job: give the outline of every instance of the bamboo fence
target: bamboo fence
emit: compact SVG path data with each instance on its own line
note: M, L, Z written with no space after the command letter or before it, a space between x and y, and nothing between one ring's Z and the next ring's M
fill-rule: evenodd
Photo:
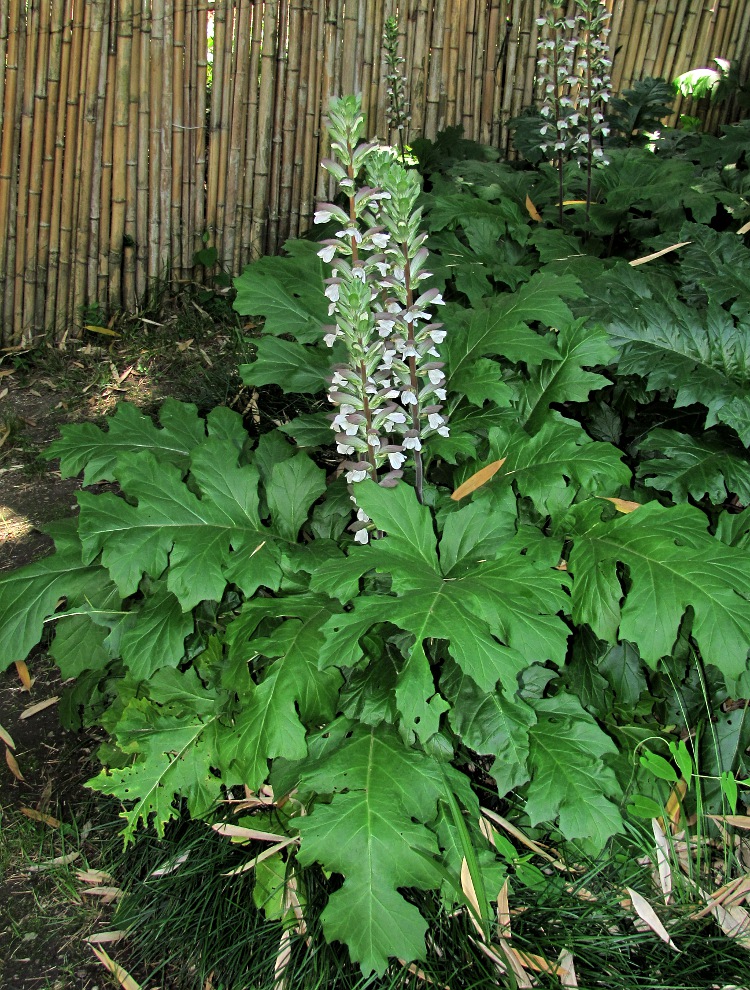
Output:
M329 96L361 91L370 133L388 141L381 41L385 18L397 15L412 115L410 136L432 136L448 126L461 125L465 135L513 155L509 121L535 100L537 20L545 10L545 0L0 0L0 346L11 347L47 332L59 339L84 322L142 306L153 286L202 277L193 254L207 242L215 246L223 266L234 275L258 254L277 252L285 240L308 229L316 200L329 194L319 162L326 152L323 119ZM718 57L738 61L743 80L750 74L750 0L608 0L612 13L613 85L618 92L646 74L671 78ZM740 115L731 100L706 112L710 129ZM678 100L675 112L690 112L692 105Z

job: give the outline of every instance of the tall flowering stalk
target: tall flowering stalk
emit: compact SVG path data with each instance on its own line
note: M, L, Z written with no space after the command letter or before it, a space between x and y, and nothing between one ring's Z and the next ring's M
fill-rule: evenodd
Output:
M544 85L544 99L540 112L544 120L541 130L543 153L554 152L559 178L559 220L562 225L564 192L563 171L564 161L571 157L585 162L587 179L586 216L588 220L591 201L593 162L605 159L599 140L608 134L603 109L611 96L609 47L607 39L610 32L606 24L610 16L602 0L576 0L577 13L571 17L561 16L562 3L554 3L545 17L537 19L538 28L547 28L546 36L539 39L537 67Z
M387 103L385 113L391 131L395 130L397 134L401 161L405 155L406 132L411 119L409 102L406 97L406 89L405 78L401 67L405 64L405 59L398 55L398 19L394 16L390 16L385 23L383 37L383 49L386 68L386 85Z
M338 408L333 420L338 450L345 458L346 480L355 485L369 476L386 486L398 483L407 458L414 461L416 495L423 500L422 442L432 433L449 434L442 408L446 397L444 376L437 346L446 336L441 324L434 322L431 307L444 303L437 288L421 292L418 285L431 274L425 268L429 256L424 244L427 235L420 232L421 210L415 206L421 188L417 174L404 168L389 151L360 141L365 125L359 97L350 96L330 102L328 121L333 157L322 163L346 196L346 208L333 203L319 203L314 222L338 221L341 225L334 238L324 240L318 255L333 267L325 286L335 324L325 328L325 342L331 347L338 339L347 346L348 363L334 367L328 399ZM365 543L368 519L360 510L355 538Z

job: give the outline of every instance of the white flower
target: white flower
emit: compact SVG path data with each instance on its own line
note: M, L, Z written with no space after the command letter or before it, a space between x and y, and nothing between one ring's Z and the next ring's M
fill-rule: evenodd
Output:
M416 436L411 437L405 437L403 441L403 447L406 449L412 449L418 451L422 449L420 439Z
M385 320L378 320L376 325L377 325L378 332L381 337L387 337L391 333L395 326L395 321Z
M428 423L430 428L435 430L439 429L443 425L444 421L443 417L437 413L432 413L428 415Z
M388 246L390 239L389 235L386 233L377 233L372 235L372 241L375 246L381 249L384 249Z
M417 398L412 391L407 389L402 394L402 401L404 405L412 405L417 404Z
M430 330L429 334L430 338L437 344L441 344L447 335L447 331L443 329Z
M322 224L327 222L331 220L333 215L330 211L320 210L314 213L313 222L316 224Z
M369 544L369 534L367 528L362 528L357 531L354 536L354 541L360 544Z
M350 455L355 453L355 448L349 445L341 443L337 443L337 453L344 455Z
M438 388L434 390L434 394L440 402L445 402L447 397L446 390Z
M438 434L446 437L450 435L450 432L448 426L440 426L437 431Z
M388 453L388 459L392 469L399 470L406 460L406 455L401 452Z
M326 245L317 252L317 254L324 262L329 263L333 260L336 252L336 245L332 244L330 245Z
M340 331L337 331L326 334L323 338L328 347L333 347L336 340L340 335ZM342 382L335 382L335 384L343 384L343 379Z
M406 423L406 417L404 413L400 412L394 412L387 415L386 419L389 423L393 425L402 424Z
M443 382L445 377L441 369L431 369L428 373L429 381L434 385L438 385Z
M359 508L357 510L357 518L358 520L366 523L371 521L370 517L365 513L363 509Z
M339 300L339 283L332 283L327 285L325 291L325 296L329 299L334 303Z
M346 480L350 483L357 483L366 479L368 475L368 470L351 470L346 473Z

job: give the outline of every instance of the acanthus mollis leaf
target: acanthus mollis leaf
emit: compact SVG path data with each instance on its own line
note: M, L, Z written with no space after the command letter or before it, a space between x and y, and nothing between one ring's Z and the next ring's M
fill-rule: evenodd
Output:
M720 305L735 300L730 311L744 319L750 318L750 251L733 231L718 231L702 224L685 224L680 233L680 240L690 242L682 253L680 272L688 285L699 286L704 290L709 299Z
M450 723L464 744L478 754L495 757L490 772L497 782L499 797L527 782L529 778L528 760L529 754L529 729L537 722L534 710L520 697L508 697L501 691L484 691L454 663L447 666L440 683L442 689L451 702Z
M218 721L220 713L216 698L204 689L201 707L183 705L177 691L173 703L162 706L145 699L133 699L128 703L115 728L115 736L122 751L137 753L134 762L122 769L104 770L87 785L133 805L121 813L127 824L124 833L126 843L130 841L141 820L146 826L151 818L159 836L164 836L164 824L180 815L176 798L186 798L191 815L196 818L204 817L221 795L221 780L212 771L217 764L221 747L219 740L223 728Z
M343 887L332 893L321 917L327 937L344 943L365 974L385 972L390 956L410 960L424 958L427 924L417 908L404 898L398 888L437 889L442 877L430 860L438 861L439 851L436 836L427 826L436 819L438 800L446 785L440 766L424 753L406 747L395 730L383 724L373 729L357 726L338 747L301 775L301 791L333 796L330 803L316 803L310 814L294 820L302 838L298 859L304 864L320 863L326 869L345 875Z
M512 422L489 430L490 452L487 459L504 458L504 462L489 484L495 490L511 484L520 495L529 497L541 512L553 514L570 505L581 489L593 495L615 494L622 485L628 486L632 474L622 460L622 452L610 444L592 440L578 424L571 421L548 418L533 436Z
M336 357L326 348L309 345L265 335L258 341L255 361L240 366L239 371L244 383L251 386L259 386L269 384L277 385L286 393L318 393L326 389L330 375L330 368Z
M133 677L139 680L148 680L154 672L164 667L176 667L184 657L185 650L184 645L185 638L194 630L193 614L183 612L176 597L164 589L159 589L154 595L147 598L128 613L123 623L124 628L119 639L119 652Z
M316 342L322 338L321 327L328 322L328 301L325 295L323 263L317 254L318 246L307 242L290 242L285 245L285 250L293 256L263 257L247 266L234 281L236 295L233 307L241 315L264 317L263 331L268 334L279 335L289 334L302 343Z
M586 368L609 364L617 354L608 341L607 334L601 327L588 325L585 318L559 324L556 342L557 352L554 360L546 360L530 372L527 380L519 376L513 383L517 393L515 408L519 421L529 432L536 433L550 416L550 405L571 402L585 402L592 392L610 385L609 379Z
M237 693L238 706L226 751L233 768L251 788L257 789L267 780L268 760L280 757L290 760L300 760L306 755L305 726L319 725L332 720L336 712L342 677L337 669L320 669L319 657L324 641L322 627L338 608L329 598L307 594L247 603L238 617L229 627L227 637L234 674L230 687ZM268 658L271 662L264 664L255 684L248 673L237 677L239 665L259 656ZM255 635L257 626L264 619L272 621L282 619L267 635Z
M312 503L326 490L325 471L314 463L307 455L301 453L275 465L271 472L270 479L266 486L266 496L272 513L273 525L282 537L293 542L297 540L300 528L306 520Z
M745 451L737 444L731 445L715 433L706 433L700 438L665 429L654 429L639 444L639 451L661 455L641 462L638 469L638 477L645 480L646 485L669 493L675 502L687 501L689 495L698 500L707 495L713 503L723 503L729 494L736 494L743 505L750 504L750 465Z
M220 600L228 580L227 571L235 562L231 554L247 552L252 567L252 555L266 548L270 533L260 522L258 515L258 473L252 465L237 466L237 449L228 441L209 438L192 454L190 478L202 493L199 498L183 479L179 468L159 462L151 453L122 455L116 476L128 498L137 500L136 506L108 492L97 496L85 492L78 495L81 507L80 530L85 562L93 561L101 550L102 561L124 597L135 592L144 573L158 579L168 566L167 586L186 611L203 600Z
M605 764L604 757L617 754L617 747L583 708L574 696L561 693L549 699L529 701L537 719L529 729L531 779L526 788L526 811L533 825L558 819L561 832L567 839L584 839L594 852L599 852L611 836L624 831L622 816L617 805L621 799L622 792L612 769Z
M182 468L186 468L191 450L206 437L206 424L198 415L196 406L168 398L161 408L159 415L161 427L157 428L151 419L130 403L119 403L105 431L91 423L71 424L64 427L60 438L52 442L44 456L48 459L59 457L62 478L78 475L83 470L83 485L91 485L103 480L112 480L120 457L125 454L148 450L160 459Z
M42 636L45 620L54 614L61 599L65 599L67 612L91 598L102 604L105 597L110 608L114 602L119 603L119 597L106 572L100 565L83 560L81 544L72 523L49 527L55 541L56 551L52 555L0 576L0 671L15 661L24 659ZM77 623L70 635L82 636L88 619L70 619L64 621ZM104 637L96 636L96 642L100 647ZM63 650L62 656L70 659L69 654Z
M728 546L708 534L706 516L688 504L667 508L653 501L628 514L603 522L601 506L584 503L572 509L567 521L573 544L567 567L573 577L572 594L574 622L588 623L599 638L612 642L623 640L636 644L643 659L653 667L661 657L670 655L687 609L693 610L691 632L705 661L718 667L727 677L737 677L745 670L750 638L750 553ZM619 565L627 567L627 583L620 574Z

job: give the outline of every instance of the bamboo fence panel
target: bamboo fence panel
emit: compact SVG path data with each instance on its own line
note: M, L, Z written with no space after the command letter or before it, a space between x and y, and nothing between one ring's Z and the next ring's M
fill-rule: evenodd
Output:
M332 193L331 181L318 165L329 149L323 120L330 97L361 90L370 135L396 141L388 129L382 39L386 18L396 15L411 117L407 140L458 124L467 136L494 145L513 158L511 120L539 96L536 54L543 0L0 0L0 346L11 346L50 331L62 342L80 326L83 313L109 316L148 305L153 289L203 277L192 258L204 242L215 246L219 262L233 274L262 252L279 250L286 239L309 229L316 201ZM738 61L741 79L750 72L750 0L610 0L613 89L621 91L647 74L670 78L718 58ZM735 99L716 105L679 98L671 123L682 113L699 114L712 131L740 115ZM575 0L566 0L564 9L572 14Z

